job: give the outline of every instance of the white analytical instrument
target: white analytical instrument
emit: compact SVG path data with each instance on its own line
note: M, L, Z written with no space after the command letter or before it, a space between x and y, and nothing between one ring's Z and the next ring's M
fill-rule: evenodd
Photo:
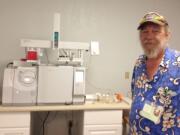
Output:
M69 104L84 103L85 97L85 76L86 68L84 65L84 56L86 52L90 52L93 55L99 55L99 46L98 42L91 42L91 44L84 42L74 42L60 41L60 14L55 13L54 18L53 41L47 40L21 39L21 47L25 47L26 58L18 61L13 61L12 66L6 68L4 72L3 88L2 95L2 105L33 104Z
M20 104L57 104L62 103L60 104L84 103L85 97L85 73L86 69L83 65L83 58L85 52L91 49L89 43L73 42L59 42L60 47L56 48L52 48L50 41L42 40L21 39L21 47L25 47L26 53L26 61L22 61L20 62L14 61L13 66L6 68L4 73L3 92L2 104ZM35 57L33 55L35 54L29 54L29 50L32 50L36 52ZM43 63L42 58L43 56L49 60Z

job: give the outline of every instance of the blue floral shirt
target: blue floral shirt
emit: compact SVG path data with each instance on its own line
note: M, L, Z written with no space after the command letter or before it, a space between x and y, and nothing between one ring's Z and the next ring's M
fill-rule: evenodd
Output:
M133 100L131 108L130 117L130 135L180 135L180 52L166 48L165 53L156 73L153 78L152 80L148 80L146 68L146 56L142 55L143 56L140 56L135 65L133 73L132 82L132 94ZM141 116L139 113L143 108L144 105L146 101L152 102L162 106L164 107L164 110L160 119L160 122L156 124L152 121L146 118Z

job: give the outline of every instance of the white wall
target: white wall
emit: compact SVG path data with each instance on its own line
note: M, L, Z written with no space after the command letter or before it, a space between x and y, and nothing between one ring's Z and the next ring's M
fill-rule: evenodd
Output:
M0 87L2 87L3 71L7 63L15 59L19 59L24 57L24 50L19 47L21 38L46 39L50 40L52 35L53 17L54 12L61 12L61 30L62 40L88 42L92 40L98 40L100 44L100 56L95 56L91 58L87 75L87 93L102 92L110 92L119 90L125 93L130 89L130 79L125 80L124 75L125 72L132 72L133 65L138 55L142 53L139 43L137 27L139 21L146 12L151 11L156 11L164 15L168 20L172 32L171 47L180 50L180 40L179 36L180 32L179 26L180 22L180 0L0 0L0 78Z
M168 20L170 24L173 36L171 41L172 47L180 49L179 45L180 39L178 36L180 29L178 29L180 22L180 16L178 16L180 9L180 1L176 0L109 0L0 0L0 44L1 48L0 53L0 86L2 87L3 70L6 64L12 60L24 57L24 53L23 49L19 47L19 40L22 38L47 39L51 39L52 36L53 12L61 12L61 30L62 40L75 41L83 41L88 42L92 40L98 40L100 43L100 49L101 55L92 57L87 74L87 93L91 93L99 91L107 92L120 90L125 92L130 89L129 83L131 79L125 80L124 75L125 71L131 73L133 66L135 60L141 52L138 40L138 33L136 28L141 17L148 11L157 11L163 14Z

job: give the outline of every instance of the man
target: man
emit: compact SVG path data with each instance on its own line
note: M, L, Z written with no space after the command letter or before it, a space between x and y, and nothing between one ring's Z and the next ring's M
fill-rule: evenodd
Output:
M180 135L180 54L178 51L172 50L168 48L168 41L170 36L169 27L168 23L163 16L153 12L150 12L144 16L138 27L141 45L144 51L144 55L140 56L137 61L134 68L132 82L132 94L133 100L130 115L130 135Z

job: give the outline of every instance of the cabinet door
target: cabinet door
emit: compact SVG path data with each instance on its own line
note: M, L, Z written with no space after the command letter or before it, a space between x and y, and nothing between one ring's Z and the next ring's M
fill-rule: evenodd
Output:
M87 125L85 126L84 127L84 135L122 135L122 125Z
M30 135L30 129L28 128L0 128L0 135Z

